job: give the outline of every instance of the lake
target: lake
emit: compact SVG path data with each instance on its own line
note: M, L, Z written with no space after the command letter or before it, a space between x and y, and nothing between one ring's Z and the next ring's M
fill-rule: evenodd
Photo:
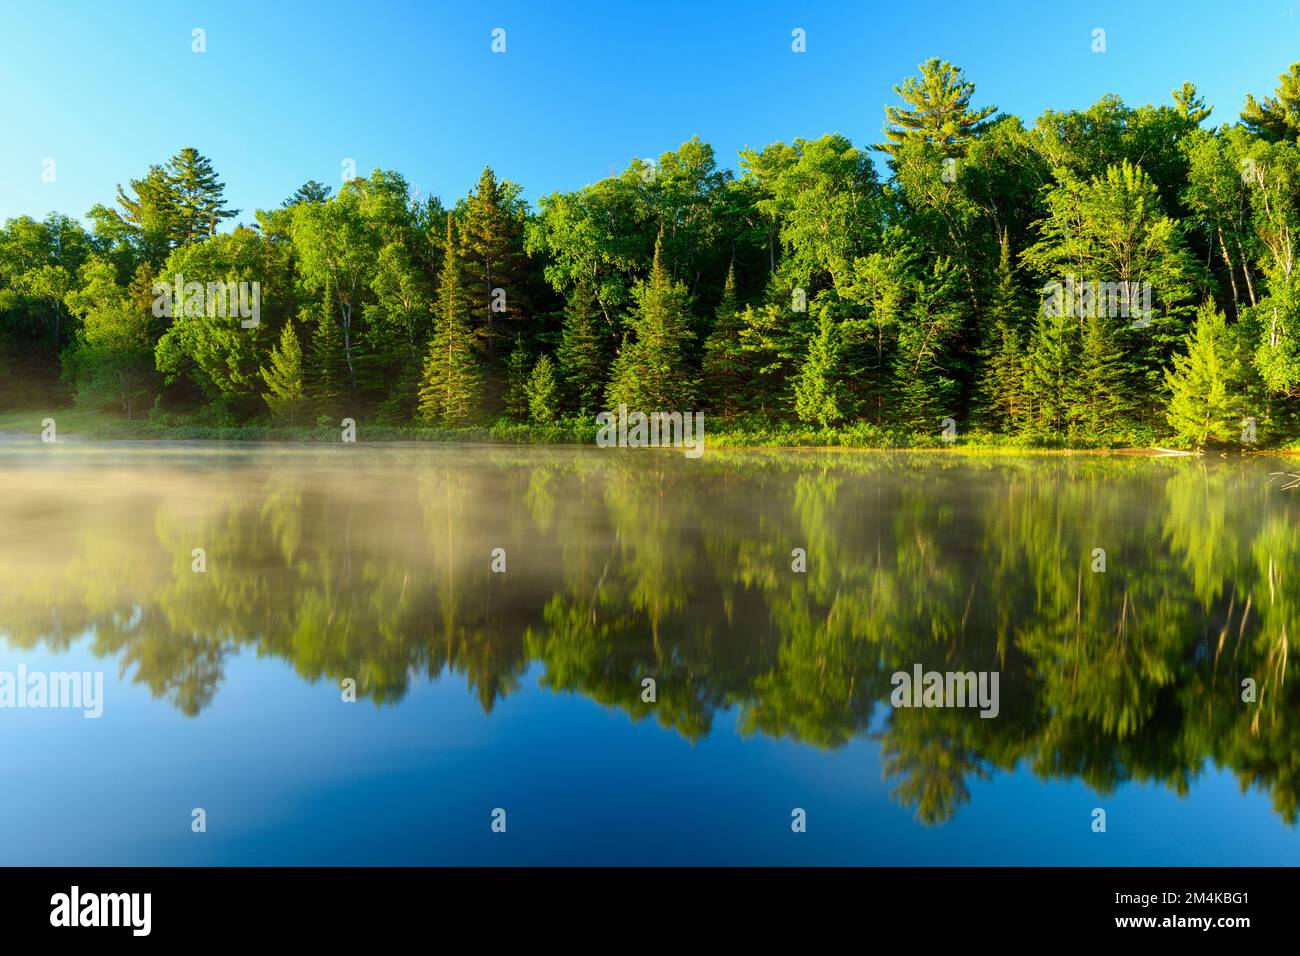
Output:
M0 444L0 670L46 688L0 709L0 864L163 864L1288 864L1299 860L1300 704L1288 640L1300 631L1300 493L1270 474L1300 468L1284 459L711 450L698 460L664 450L413 445L274 446L190 443L41 443L33 438ZM997 712L907 694L899 707L898 676L997 674ZM67 675L103 675L96 716L56 692Z

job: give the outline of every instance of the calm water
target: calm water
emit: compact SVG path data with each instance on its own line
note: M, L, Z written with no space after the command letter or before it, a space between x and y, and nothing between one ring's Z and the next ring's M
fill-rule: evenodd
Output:
M844 863L860 864L1289 863L1299 862L1300 678L1287 646L1300 629L1300 495L1268 474L1297 466L1281 460L1036 457L963 458L948 454L708 452L701 460L650 450L365 446L306 448L10 442L0 449L0 672L103 672L102 718L69 709L0 709L0 863L37 864ZM891 707L891 674L924 670L999 672L1000 713L986 720L975 709ZM807 811L807 833L791 832L792 809ZM807 572L792 571L793 548L807 550ZM491 832L493 809L506 810L506 833ZM207 832L191 832L193 809L206 811ZM1106 833L1092 832L1094 808L1107 811ZM1257 701L1241 701L1245 678L1255 680ZM356 681L357 702L342 701L344 680ZM495 548L504 549L505 573L492 572Z

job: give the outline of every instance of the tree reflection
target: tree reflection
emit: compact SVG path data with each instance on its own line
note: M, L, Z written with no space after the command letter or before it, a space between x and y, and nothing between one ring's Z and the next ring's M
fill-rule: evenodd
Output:
M360 695L379 705L400 701L415 681L457 674L489 712L536 665L544 688L583 696L695 740L728 713L740 731L834 749L862 736L878 739L894 795L928 824L948 820L969 797L969 782L1021 765L1046 778L1078 778L1101 793L1140 780L1185 793L1207 764L1231 768L1244 788L1267 790L1280 817L1295 822L1300 784L1300 729L1289 642L1300 630L1298 499L1267 481L1268 466L1254 461L1195 462L1106 457L960 458L951 455L711 453L697 462L655 451L378 449L364 457L317 453L216 454L195 464L109 456L87 469L16 457L0 467L10 494L0 510L0 630L10 647L65 649L78 639L187 715L199 714L219 693L228 654L253 654L288 661L305 680L333 684L352 677ZM927 670L1001 672L1001 713L983 720L975 709L892 709L890 675L919 663ZM791 570L791 549L807 549L807 573ZM508 571L490 571L492 549L506 551ZM196 547L206 551L206 572L191 570ZM647 676L657 681L657 701L642 699ZM1242 702L1244 679L1255 681L1256 702ZM1105 549L1106 571L1093 571L1096 549Z

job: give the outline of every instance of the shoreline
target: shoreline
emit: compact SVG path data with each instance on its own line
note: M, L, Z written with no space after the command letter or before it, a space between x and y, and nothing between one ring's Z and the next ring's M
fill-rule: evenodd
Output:
M1111 456L1141 458L1223 459L1265 457L1300 457L1300 449L1272 448L1249 450L1239 448L1190 450L1159 447L1052 447L957 441L950 444L905 445L801 444L725 442L715 444L705 441L705 451L724 452L750 451L812 453L872 453L961 454L1016 457L1025 456ZM59 431L57 441L114 445L253 445L273 447L315 447L343 444L334 429L314 430L308 435L267 435L282 430L268 427L199 429L214 434L169 435L104 435L73 430ZM597 448L595 441L555 440L496 437L482 433L487 429L464 429L464 434L438 429L435 436L400 433L415 430L383 427L384 438L359 438L353 443L375 446L432 446L447 445L500 447ZM40 444L40 430L0 429L0 446ZM681 454L682 448L666 447L625 449ZM253 434L230 434L247 430Z

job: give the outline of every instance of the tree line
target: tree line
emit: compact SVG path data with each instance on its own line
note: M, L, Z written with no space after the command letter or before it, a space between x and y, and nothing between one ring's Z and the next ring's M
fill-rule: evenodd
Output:
M118 189L114 204L93 206L83 223L64 215L10 218L0 230L0 403L70 400L87 407L224 424L269 420L294 425L346 416L383 424L477 425L503 419L542 424L585 419L623 404L642 410L702 410L743 430L794 424L934 434L948 417L961 429L1056 443L1278 443L1290 439L1300 411L1300 285L1295 264L1300 225L1300 63L1289 67L1273 95L1247 98L1236 120L1217 126L1193 83L1182 84L1167 104L1130 107L1111 94L1084 110L1046 111L1031 124L975 101L975 87L958 67L934 58L894 89L900 104L886 107L883 144L857 147L840 133L741 151L737 171L719 167L711 147L698 139L580 189L525 202L521 187L486 168L473 190L450 206L415 191L399 173L381 169L333 189L311 180L280 205L239 223L210 160L191 147ZM156 287L184 283L257 283L261 309L253 328L201 297L159 314ZM1047 307L1046 289L1110 290ZM883 178L870 153L884 154Z

